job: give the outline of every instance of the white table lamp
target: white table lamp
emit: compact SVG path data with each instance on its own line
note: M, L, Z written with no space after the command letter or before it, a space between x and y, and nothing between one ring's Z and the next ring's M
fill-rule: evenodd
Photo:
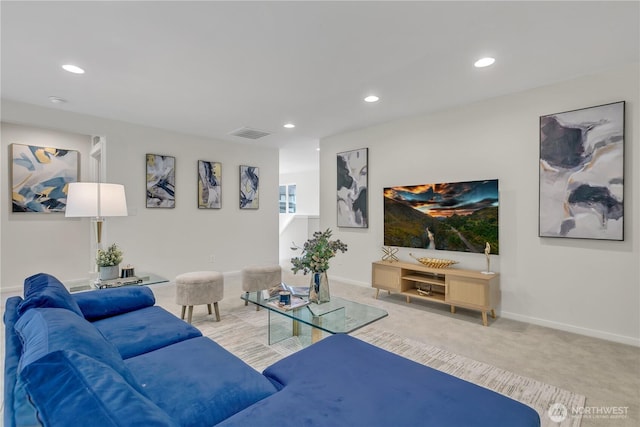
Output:
M127 216L127 209L125 191L124 186L120 184L79 182L74 183L70 183L68 187L67 202L65 213L65 217L89 217L96 221L97 243L101 244L102 228L102 223L106 217Z

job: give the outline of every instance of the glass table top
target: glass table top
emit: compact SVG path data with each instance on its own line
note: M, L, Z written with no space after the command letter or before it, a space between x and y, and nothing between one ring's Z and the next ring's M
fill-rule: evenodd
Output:
M152 273L138 273L136 276L105 281L99 281L88 279L84 279L65 281L64 283L71 293L77 292L126 286L138 286L149 285L168 282L168 279L162 277Z
M278 298L263 299L254 292L249 294L243 294L241 298L266 309L302 323L332 334L343 333L349 333L387 316L388 314L385 310L348 300L335 296L331 296L331 301L319 304L312 302L300 307L286 310L277 306Z

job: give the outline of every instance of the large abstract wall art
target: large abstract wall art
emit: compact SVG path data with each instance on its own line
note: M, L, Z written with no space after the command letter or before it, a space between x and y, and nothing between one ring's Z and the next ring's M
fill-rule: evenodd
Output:
M146 154L146 208L175 208L175 157L153 154Z
M11 144L12 150L12 169L11 173L12 181L12 212L36 212L41 213L64 212L66 207L67 185L78 180L79 164L79 156L78 151L18 144Z
M221 163L199 160L198 163L198 208L211 209L217 209L221 208Z
M389 187L384 189L384 245L405 247L483 253L488 241L492 254L499 254L498 217L499 204L498 179L491 180L417 185L413 186Z
M240 201L239 205L240 209L259 209L259 168L257 167L240 165Z
M624 137L624 101L540 117L539 201L539 237L583 238L609 240L623 240Z
M363 148L337 154L337 225L340 227L368 228L368 148Z

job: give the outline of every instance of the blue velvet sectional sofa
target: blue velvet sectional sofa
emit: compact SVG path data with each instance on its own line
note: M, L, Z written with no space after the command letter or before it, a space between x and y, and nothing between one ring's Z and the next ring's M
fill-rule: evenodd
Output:
M25 279L24 298L12 297L7 300L4 318L6 330L4 414L4 427L31 426L208 426L411 426L540 426L538 414L531 408L496 393L408 360L346 335L331 336L270 366L261 374L189 325L155 304L152 292L146 287L131 287L70 294L60 282L50 275L40 274Z

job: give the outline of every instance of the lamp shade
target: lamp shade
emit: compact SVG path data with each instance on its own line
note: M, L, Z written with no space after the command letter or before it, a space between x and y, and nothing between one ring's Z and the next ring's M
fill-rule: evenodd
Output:
M68 185L67 202L65 213L65 217L93 217L98 218L118 216L127 216L127 209L125 191L124 186L120 184L76 182Z

